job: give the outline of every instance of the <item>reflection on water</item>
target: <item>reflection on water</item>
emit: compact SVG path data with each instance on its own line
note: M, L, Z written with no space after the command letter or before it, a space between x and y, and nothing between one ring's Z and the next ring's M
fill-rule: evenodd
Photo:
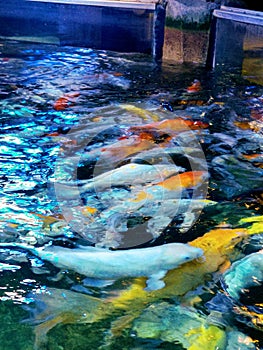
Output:
M227 72L208 72L202 67L194 65L175 65L164 61L160 68L148 56L118 54L96 50L2 42L0 49L1 173L0 240L11 245L1 247L1 311L3 315L0 336L3 349L125 349L233 349L238 344L239 349L262 349L262 253L258 253L262 247L263 220L262 205L263 151L262 147L263 105L262 86L244 79L233 69ZM83 249L80 245L92 245L98 249L129 249L131 260L122 260L114 269L123 271L116 281L98 280L89 277L101 277L104 260L94 274L82 275L82 263L76 260ZM183 247L179 257L173 257L173 268L163 259L159 270L145 272L153 288L145 291L146 282L142 269L154 263L161 246L175 242L190 243L189 252ZM56 259L41 255L33 247L43 247L48 254L48 244L52 244ZM154 247L153 255L146 260L139 252L144 247ZM61 273L61 251L69 254ZM191 261L200 247L205 257ZM174 269L177 264L182 256L189 261ZM231 284L237 278L241 283Z
M242 70L243 76L252 82L263 85L262 57L263 58L263 27L255 27L254 30L250 32L245 36L243 46L244 53L244 57L242 66Z

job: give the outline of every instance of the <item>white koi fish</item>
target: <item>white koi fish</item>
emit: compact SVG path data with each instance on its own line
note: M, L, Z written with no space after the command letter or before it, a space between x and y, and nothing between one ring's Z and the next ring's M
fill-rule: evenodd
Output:
M81 193L91 190L100 190L108 188L112 186L129 185L135 185L148 183L152 183L161 181L170 176L178 173L184 171L184 168L171 163L169 164L157 164L155 165L130 163L99 175L88 181L79 189Z
M203 250L186 244L178 243L172 243L155 247L136 249L120 250L114 251L87 246L83 246L73 249L66 248L58 246L52 246L36 247L24 244L16 243L1 243L0 247L5 247L20 248L29 251L41 259L51 262L57 267L63 269L68 269L91 278L107 281L108 280L115 280L127 277L137 277L141 276L148 277L147 286L147 290L154 290L163 288L165 284L161 279L166 275L167 271L176 268L185 263L203 256Z
M230 269L225 272L223 276L223 281L225 285L225 289L230 296L236 300L239 300L239 296L241 292L254 286L259 286L263 281L263 250L251 254L241 259L234 262L230 268Z

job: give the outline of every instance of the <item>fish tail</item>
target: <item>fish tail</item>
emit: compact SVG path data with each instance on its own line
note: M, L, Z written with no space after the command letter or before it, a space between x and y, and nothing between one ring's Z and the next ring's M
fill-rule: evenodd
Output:
M0 248L7 248L5 249L12 248L17 248L29 251L35 253L36 253L36 247L27 244L19 243L11 242L13 243L0 243Z

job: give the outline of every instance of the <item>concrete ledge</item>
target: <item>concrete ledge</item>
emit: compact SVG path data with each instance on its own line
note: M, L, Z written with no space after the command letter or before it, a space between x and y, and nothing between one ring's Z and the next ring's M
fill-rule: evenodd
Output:
M97 0L73 0L75 1L69 0L28 0L26 1L35 2L42 2L49 3L75 5L86 5L90 6L109 7L119 8L140 9L147 9L154 10L156 6L159 2L159 0L142 0L144 1L138 0L128 0L124 1L118 0L112 1L114 0L105 0L101 1Z
M217 18L230 20L243 23L257 25L263 26L263 14L262 12L252 11L248 10L231 8L222 6L220 10L214 10L213 15L213 16Z

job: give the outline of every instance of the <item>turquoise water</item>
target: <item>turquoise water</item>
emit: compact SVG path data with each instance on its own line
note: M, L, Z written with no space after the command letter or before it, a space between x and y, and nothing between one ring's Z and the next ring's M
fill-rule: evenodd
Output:
M236 70L208 72L203 66L165 62L159 66L148 56L115 53L88 49L1 42L0 47L0 111L1 115L0 234L1 243L21 243L40 247L50 244L70 249L84 244L116 250L155 247L174 242L186 243L194 241L211 230L219 229L224 240L226 230L239 229L241 235L256 222L260 226L232 247L233 240L225 242L222 252L213 250L215 267L210 267L212 260L199 261L207 267L202 273L190 262L189 270L199 277L200 284L185 275L167 278L167 291L149 292L149 297L144 296L144 279L135 280L127 275L107 286L100 286L72 268L73 258L69 255L67 268L62 271L53 263L41 259L34 254L18 247L2 247L0 251L1 265L1 323L0 328L1 350L23 349L132 349L255 349L262 349L262 258L259 252L258 264L254 269L249 265L240 278L244 283L237 287L226 285L227 273L231 272L231 264L262 250L263 156L263 88L247 80ZM188 185L182 182L179 188L171 189L156 185L166 179L165 173L158 168L156 177L141 169L144 164L156 170L159 165L173 168L168 177L191 172L203 174L196 184ZM143 125L178 118L189 121L183 130L162 128L154 124L144 129ZM114 300L137 283L140 287L121 308ZM95 183L99 176L115 169L122 170L117 179L110 177ZM139 171L129 178L124 166L136 164ZM201 89L189 89L195 79L200 81ZM199 339L201 329L212 330ZM211 235L210 244L215 247L215 238Z

